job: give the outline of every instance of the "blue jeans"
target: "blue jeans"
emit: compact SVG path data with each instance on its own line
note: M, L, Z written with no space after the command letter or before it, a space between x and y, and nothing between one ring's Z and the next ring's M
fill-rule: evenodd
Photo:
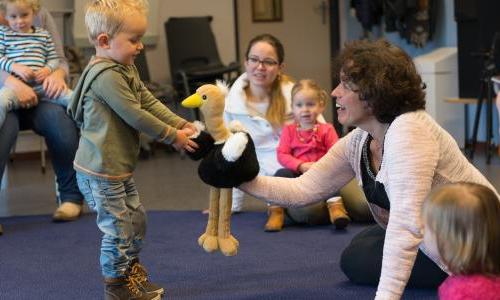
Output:
M99 228L103 233L101 248L100 261L102 273L105 278L117 278L124 277L127 270L132 260L137 259L142 248L146 230L146 215L145 210L140 201L135 182L132 178L121 181L110 181L89 176L83 173L77 172L77 180L79 186L89 207L97 212L97 224Z
M9 112L2 127L0 127L0 182L13 145L20 129L32 129L38 134L44 137L47 145L53 167L57 178L58 192L60 198L62 202L71 201L78 204L82 203L83 197L79 191L73 166L73 162L78 145L79 139L79 135L78 130L75 124L67 114L65 110L62 106L44 101L45 102L39 102L37 106L31 109L23 109Z

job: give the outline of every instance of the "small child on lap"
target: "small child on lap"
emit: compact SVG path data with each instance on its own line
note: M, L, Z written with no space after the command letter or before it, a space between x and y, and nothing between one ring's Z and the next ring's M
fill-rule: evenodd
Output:
M55 46L51 34L44 29L33 26L34 17L40 8L40 4L38 0L0 0L0 12L7 21L9 26L0 25L0 69L12 74L31 86L40 100L47 101L66 107L71 95L71 90L67 90L58 97L52 99L46 95L44 88L44 80L54 71L59 68L59 62L60 58L55 51ZM19 101L14 91L3 86L0 90L0 128L1 128L9 111L21 108Z
M194 126L169 110L145 88L134 65L134 59L144 47L141 40L147 29L147 2L143 0L93 0L88 4L85 19L90 41L94 44L96 53L83 72L68 106L68 112L81 128L81 135L79 145L74 162L79 187L89 207L97 212L97 225L103 233L101 248L100 262L105 284L105 299L159 299L164 292L163 288L149 281L146 270L139 262L139 257L143 244L146 228L146 212L141 203L132 174L137 163L140 145L138 133L143 132L159 141L173 145L178 149L192 150L198 146L187 137L194 132Z

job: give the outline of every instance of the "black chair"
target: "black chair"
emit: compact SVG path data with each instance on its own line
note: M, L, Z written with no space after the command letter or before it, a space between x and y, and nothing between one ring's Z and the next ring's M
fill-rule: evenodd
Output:
M177 94L173 86L165 83L159 83L155 81L151 80L145 50L142 50L135 60L135 65L138 71L140 77L143 82L148 89L154 96L165 104L170 103L174 103L176 111L177 110L178 98Z
M212 18L211 16L204 16L200 17L171 17L164 23L168 50L172 82L177 91L185 97L191 94L200 86L206 83L212 83L217 79L222 79L230 83L236 79L240 72L240 64L236 62L232 62L227 66L222 63L218 52L215 38L210 25ZM196 111L196 118L199 119L199 115Z

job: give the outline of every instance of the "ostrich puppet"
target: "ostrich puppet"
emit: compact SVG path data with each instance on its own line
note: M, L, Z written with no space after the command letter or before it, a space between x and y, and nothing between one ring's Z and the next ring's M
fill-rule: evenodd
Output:
M232 188L252 179L259 173L259 167L255 152L254 144L249 134L245 132L240 123L231 123L228 129L224 124L223 115L226 94L228 89L222 82L217 82L217 85L207 84L197 89L196 93L187 98L182 102L183 106L191 108L199 108L205 120L207 133L202 130L197 137L193 137L194 141L198 143L199 148L196 152L187 154L194 160L203 158L198 169L198 173L203 182L210 185L210 195L208 223L205 231L198 240L199 245L203 247L205 251L212 252L218 249L226 256L231 256L237 253L239 242L230 234L230 220L232 201Z

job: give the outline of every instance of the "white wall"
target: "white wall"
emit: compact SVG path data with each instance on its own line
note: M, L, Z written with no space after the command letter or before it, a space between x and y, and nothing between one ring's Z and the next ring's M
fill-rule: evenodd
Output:
M283 45L285 51L284 72L296 80L307 78L314 79L326 92L331 92L331 77L330 28L328 12L323 16L320 8L324 0L294 0L282 1L282 20L278 22L252 22L252 1L244 0L237 0L239 35L239 45L240 59L242 63L250 40L257 35L264 33L270 33L277 37ZM324 114L327 121L332 122L332 102L328 101Z
M151 77L160 82L170 82L170 75L166 42L164 28L164 23L169 17L192 16L200 16L209 15L213 16L212 27L219 49L219 53L223 62L228 63L235 60L235 30L233 12L233 0L213 0L209 1L193 0L170 0L166 1L156 0L149 0L149 26L143 41L147 47L147 58ZM75 18L73 32L77 46L88 46L84 21L85 6L88 0L74 0L75 4ZM44 0L47 1L66 1L64 0Z

